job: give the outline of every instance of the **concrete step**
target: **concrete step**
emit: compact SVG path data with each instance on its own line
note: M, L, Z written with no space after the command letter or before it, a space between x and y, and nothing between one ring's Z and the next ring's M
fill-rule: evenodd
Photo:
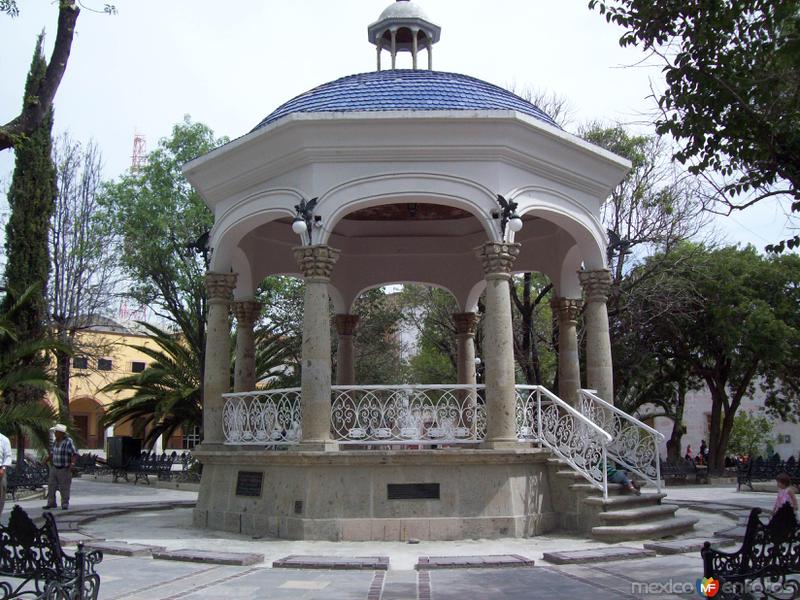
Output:
M609 525L618 525L636 523L642 523L650 521L666 519L674 516L678 506L669 504L657 504L625 509L603 512L598 513L599 518Z
M674 535L682 534L693 529L699 519L687 517L674 517L637 524L596 526L592 528L592 534L595 539L607 542L615 542L646 539L657 539Z
M609 512L615 510L621 510L635 507L660 504L667 495L663 493L644 493L639 496L628 494L616 496L611 496L607 499L603 499L602 496L591 496L583 499L583 502L595 506L601 506L604 511Z

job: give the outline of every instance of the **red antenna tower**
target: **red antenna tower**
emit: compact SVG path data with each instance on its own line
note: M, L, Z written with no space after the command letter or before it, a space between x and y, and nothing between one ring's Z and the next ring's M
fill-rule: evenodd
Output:
M146 153L146 140L144 135L136 132L134 136L131 168L132 173L137 173L147 164Z

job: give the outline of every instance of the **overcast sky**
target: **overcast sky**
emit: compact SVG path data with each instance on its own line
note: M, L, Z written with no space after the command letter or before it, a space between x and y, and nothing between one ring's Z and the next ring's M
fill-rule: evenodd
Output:
M390 2L386 0L104 0L117 5L116 17L82 10L67 70L55 100L56 132L67 130L78 140L96 139L103 153L106 178L116 177L129 166L135 132L145 135L149 150L186 114L210 126L218 136L241 137L281 103L315 86L346 75L375 70L375 50L367 40L367 28ZM621 31L587 8L588 0L419 0L433 21L442 27L441 41L434 47L434 69L468 74L504 87L532 87L554 92L568 99L576 122L592 120L629 124L642 130L654 112L650 86L660 87L659 68L636 66L642 56L636 49L620 49L618 39ZM50 0L18 0L21 12L16 20L0 14L0 121L5 122L17 114L37 32L44 28L48 36L47 56L56 32L57 3ZM784 213L766 206L717 222L730 243L752 243L760 248L784 234ZM13 163L12 152L0 151L0 190L7 188ZM103 1L83 0L88 7L102 8ZM410 58L404 56L399 67L410 66Z

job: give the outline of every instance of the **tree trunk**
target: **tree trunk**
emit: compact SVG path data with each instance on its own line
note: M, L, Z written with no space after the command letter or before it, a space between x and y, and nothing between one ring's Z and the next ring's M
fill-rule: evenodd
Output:
M70 399L70 383L71 371L70 356L62 350L56 351L56 372L57 386L60 392L59 405L59 417L60 421L66 424L70 422L70 409L69 405Z
M682 436L686 433L686 428L683 422L686 392L686 387L685 383L681 381L678 385L677 395L674 413L673 428L671 436L667 443L667 461L674 463L681 459Z

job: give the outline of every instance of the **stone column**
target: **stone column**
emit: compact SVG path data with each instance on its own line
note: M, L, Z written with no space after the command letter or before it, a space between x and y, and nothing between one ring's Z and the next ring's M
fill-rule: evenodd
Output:
M580 313L581 303L580 299L575 299L560 297L554 297L551 302L553 313L557 316L559 333L558 342L558 372L559 388L558 393L560 397L574 407L578 407L579 391L581 385L579 356L577 334L577 319Z
M606 302L608 298L612 281L610 271L606 269L590 271L579 271L579 278L585 293L586 308L584 314L586 330L586 361L587 383L588 388L597 390L597 395L604 400L613 404L613 382L612 361L608 317Z
M331 354L328 284L333 267L341 251L324 245L301 246L294 249L295 258L304 276L305 285L301 374L302 439L299 450L334 450L338 447L332 443L330 437L331 397Z
M229 308L238 275L208 272L205 277L208 303L203 401L203 444L219 444L224 442L222 422L224 402L221 395L230 391L230 339Z
M337 355L336 384L340 385L355 385L354 331L359 321L359 316L352 314L336 314L335 319L336 328L338 336Z
M482 260L486 281L484 327L484 352L487 422L487 435L484 446L490 448L508 448L516 446L517 440L515 409L515 367L513 349L513 338L509 283L513 263L520 251L520 244L514 243L488 242L477 248L477 255Z
M254 325L260 313L261 305L258 301L249 300L234 302L232 306L234 315L236 319L236 351L234 375L234 392L254 391L256 387L256 361Z
M457 383L474 385L476 381L475 350L474 337L477 326L477 315L473 312L465 313L454 313L453 316L456 328L457 348Z

